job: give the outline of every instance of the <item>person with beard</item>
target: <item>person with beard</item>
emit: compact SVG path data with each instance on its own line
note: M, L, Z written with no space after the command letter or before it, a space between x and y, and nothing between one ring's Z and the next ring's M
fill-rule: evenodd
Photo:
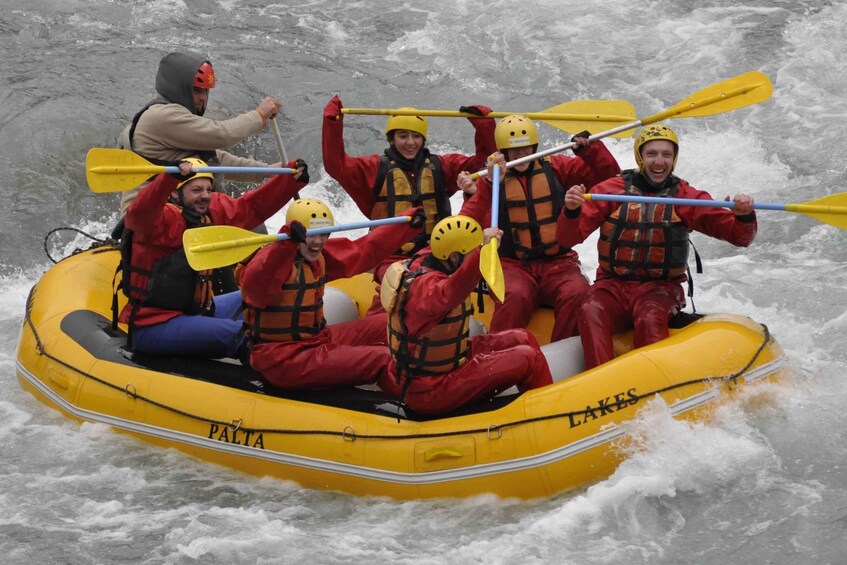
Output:
M241 319L237 319L241 304L240 292L236 291L216 296L212 288L213 271L195 271L188 264L183 246L183 233L188 229L209 225L226 225L249 229L263 222L277 212L309 182L306 163L298 159L294 175L276 175L261 186L237 198L213 191L213 178L209 172L196 173L194 167L207 166L201 159L189 158L179 163L180 175L160 174L142 190L129 207L125 219L126 227L131 236L121 247L122 261L127 266L129 300L117 319L128 326L128 348L136 352L158 355L182 355L214 358L239 356L243 348L244 338Z
M476 171L484 165L486 156L496 150L493 133L495 124L493 119L481 118L492 110L485 106L460 107L461 111L481 116L469 119L475 130L475 154L432 154L427 147L428 123L424 116L389 116L385 130L389 147L384 150L384 154L359 157L348 156L344 147L342 101L335 95L325 107L322 134L324 168L352 198L362 213L369 219L379 219L398 215L413 207L423 206L427 219L425 228L418 237L381 263L374 271L374 279L379 284L387 267L396 260L407 258L428 245L430 233L436 222L453 214L449 197L458 192L457 177L461 171ZM378 295L373 302L370 313L381 312ZM475 187L466 189L466 197L474 191Z
M620 169L615 159L601 141L589 142L587 130L573 137L575 156L555 155L519 164L501 174L498 223L505 234L498 249L505 283L505 300L495 305L490 328L492 332L527 326L534 311L541 305L553 307L555 319L550 342L576 336L576 313L590 284L582 272L578 254L568 246L561 246L556 239L556 220L564 204L565 188L575 184L593 185L619 173ZM511 115L502 119L496 126L495 137L499 153L492 155L488 163L489 175L477 182L478 191L462 206L461 213L472 217L485 226L490 225L492 201L491 169L495 166L504 167L506 162L529 156L538 150L538 131L533 121L523 115ZM459 184L464 188L473 183L469 175L460 175Z
M140 110L120 135L119 146L124 149L130 149L154 164L165 165L190 157L197 157L211 165L230 166L269 166L267 163L236 156L223 150L263 130L270 119L274 119L280 110L280 102L273 97L265 97L256 109L227 120L214 120L204 117L210 92L218 82L211 63L206 57L186 52L171 52L161 59L155 81L157 96ZM140 191L140 187L123 193L120 208L122 216ZM232 179L245 182L261 182L265 177L253 175L239 175ZM270 166L283 166L280 162Z
M577 245L599 228L598 252L599 264L595 281L579 310L578 323L587 369L614 359L613 336L614 332L634 327L634 347L642 347L668 338L668 321L686 303L682 284L686 279L690 231L694 230L741 247L751 245L758 227L752 197L742 194L735 196L733 209L684 205L665 205L585 200L585 185L577 185L567 189L565 207L557 222L557 238L561 246ZM675 132L665 125L652 125L643 129L635 139L634 150L637 167L592 187L590 193L712 200L711 196L672 174L677 162L679 143Z
M359 239L331 238L327 235L307 235L306 230L334 225L333 214L323 201L307 198L294 201L286 212L285 223L278 232L289 235L289 239L274 242L259 250L251 260L236 270L246 308L244 316L250 351L250 364L277 388L285 390L308 390L386 382L389 355L386 346L386 313L327 326L323 312L323 295L326 282L351 277L371 269L397 248L417 236L426 219L421 208L406 210L411 222L378 227Z
M381 303L389 313L388 328L389 348L392 358L389 369L396 377L392 391L414 412L430 415L447 413L475 400L494 395L515 385L520 392L552 384L552 377L545 358L534 336L526 329L515 329L469 337L469 323L474 310L471 295L480 280L480 248L492 239L503 237L499 228L483 228L470 217L458 215L441 220L431 231L431 249L391 267L384 278L381 290Z

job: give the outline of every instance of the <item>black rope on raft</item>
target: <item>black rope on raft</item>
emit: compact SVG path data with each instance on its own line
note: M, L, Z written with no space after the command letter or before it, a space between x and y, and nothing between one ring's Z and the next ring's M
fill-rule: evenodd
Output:
M49 260L54 264L55 264L65 258L57 260L51 254L48 248L48 242L53 234L62 231L72 231L87 237L96 242L87 249L75 248L71 255L72 256L84 251L99 247L103 245L115 245L117 242L110 238L103 239L94 236L77 228L69 227L59 227L51 230L45 235L43 242L43 248Z
M581 410L576 410L523 419L484 427L435 433L405 434L398 435L376 434L357 434L348 427L341 431L316 429L254 428L240 427L245 433L258 434L307 435L337 436L349 441L359 439L392 440L439 438L484 433L490 436L492 432L501 433L503 429L550 420L593 415L596 409L589 407ZM37 284L31 289L26 302L25 322L30 328L34 336L36 349L39 354L85 377L114 390L119 391L133 398L178 415L206 423L229 426L233 423L205 417L159 402L138 393L131 383L122 387L106 381L47 353L30 315ZM639 400L691 385L715 383L733 383L749 370L764 350L772 341L772 337L766 325L760 324L763 329L762 342L752 356L741 369L729 375L695 379L677 383L611 404L605 406L619 409ZM115 248L94 250L95 253L114 249ZM91 248L112 242L107 241Z

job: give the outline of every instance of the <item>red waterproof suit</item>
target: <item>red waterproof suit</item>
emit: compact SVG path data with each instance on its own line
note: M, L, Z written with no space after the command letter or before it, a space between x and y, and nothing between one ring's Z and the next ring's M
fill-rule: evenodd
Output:
M438 414L448 412L476 399L499 392L517 384L521 392L553 383L550 370L534 336L525 329L515 329L502 332L476 336L469 339L467 359L457 370L432 376L415 376L406 390L404 400L411 409L422 414ZM423 337L443 320L445 316L467 300L480 279L479 249L467 255L458 270L450 276L434 269L413 278L409 287L402 314L409 336ZM408 376L404 371L399 384L391 379L394 394L400 394ZM409 268L412 273L421 267L427 256L415 258ZM397 375L396 360L392 357L390 368L391 375Z
M499 248L505 283L505 298L503 303L496 304L489 331L498 332L506 329L526 327L535 309L541 305L553 306L555 321L550 340L555 341L577 335L576 313L588 288L588 282L582 273L577 253L571 249L558 255L519 259L514 250L515 238L510 228L509 213L505 198L500 194L499 227L505 231ZM620 170L618 163L602 142L594 141L574 157L551 155L549 159L556 186L550 186L554 222L564 204L564 191L576 184L583 184L588 187L618 174ZM478 190L463 206L460 213L475 218L484 228L491 225L492 184L488 178L478 180ZM540 199L541 194L527 194L527 176L510 170L505 177L520 181L527 201ZM547 239L551 241L536 241L539 247L556 243L554 230L549 230L536 239ZM528 210L532 206L528 201L520 212L531 219L541 217L544 213ZM539 165L535 161L528 170Z
M634 347L643 347L668 337L668 320L686 304L682 283L688 279L685 274L671 279L629 280L601 267L597 271L596 280L579 311L579 329L588 369L606 362L614 358L612 333L635 326ZM673 212L689 231L694 230L742 247L748 246L754 239L757 229L755 213L745 216L736 216L730 209L713 207L673 206ZM563 213L558 219L557 238L560 244L571 246L583 241L621 207L621 203L590 200L579 209ZM593 187L590 192L598 194L622 194L625 189L625 178L616 177ZM691 187L686 181L680 179L674 197L690 199L713 199L708 193Z
M381 161L383 156L378 154L360 157L352 157L346 154L343 137L343 116L340 112L341 102L336 95L327 105L324 112L322 135L323 161L326 172L339 183L344 190L349 194L363 214L370 219L375 219L372 214L380 187L375 186ZM497 150L494 139L495 121L490 118L469 118L475 130L475 143L476 151L474 155L452 154L430 155L440 161L444 183L442 196L448 199L458 191L457 180L459 173L463 171L475 172L485 167L486 157ZM374 271L374 278L377 282L381 281L385 271L391 263L407 258L411 253L407 255L393 255L385 259ZM484 106L475 106L486 115L492 110ZM427 221L434 223L443 218L431 218ZM448 210L444 217L451 215ZM374 304L378 304L378 296Z
M167 205L172 192L180 181L170 174L161 174L151 183L143 188L127 210L125 222L126 229L134 231L131 251L133 268L150 272L154 264L183 248L182 236L188 226L178 207ZM267 220L293 198L306 184L297 181L290 175L277 175L256 190L250 190L237 199L222 193L213 193L209 208L208 216L211 224L232 226L251 229ZM141 306L137 308L133 322L135 327L143 327L158 324L185 314L181 311ZM147 288L147 277L134 271L130 278L131 286L137 288ZM129 303L121 312L119 322L128 323L131 307Z
M387 365L390 357L386 344L387 314L325 327L311 338L301 340L267 341L253 345L250 365L277 387L289 390L305 390L355 385L386 381ZM381 260L404 243L412 239L419 231L406 223L379 227L356 241L345 238L330 238L322 251L326 272L320 274L320 261L306 265L317 280L324 276L326 281L354 276L372 269ZM299 255L297 243L287 240L273 243L261 249L247 265L239 270L238 277L244 299L248 305L260 309L268 307L280 293L283 284L289 279L295 260Z

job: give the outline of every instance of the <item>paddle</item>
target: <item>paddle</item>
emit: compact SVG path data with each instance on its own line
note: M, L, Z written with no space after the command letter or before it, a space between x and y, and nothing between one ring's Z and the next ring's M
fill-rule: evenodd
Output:
M272 131L277 147L279 153L280 159L282 163L287 163L289 162L285 148L282 139L276 118L271 119L271 127ZM298 200L301 198L298 191L294 196L294 200Z
M847 229L847 193L837 193L810 202L781 204L777 203L762 203L754 202L754 209L794 212L802 214L841 229ZM617 202L633 202L651 204L664 204L715 207L736 208L735 202L731 201L672 198L626 195L593 194L589 193L584 195L586 200L591 200Z
M234 264L247 257L256 250L269 243L290 239L288 234L257 235L253 232L232 226L209 226L185 230L183 237L183 245L189 265L197 271L222 267ZM403 216L310 229L306 231L306 235L318 235L363 228L370 228L385 225L409 222L412 216Z
M497 299L502 303L505 296L505 288L504 275L498 253L498 249L499 239L493 238L484 246L481 252L480 263L480 270L483 277L486 281L489 288ZM500 181L499 179L500 175L499 165L493 168L492 181L492 200L491 227L498 228L500 191L499 187Z
M90 189L96 193L120 192L133 188L147 181L152 175L162 173L179 173L179 166L170 166L154 165L136 153L128 150L105 148L93 148L88 151L86 162L86 176ZM256 174L272 175L279 174L292 174L294 170L287 168L263 167L207 166L209 167L196 167L197 172Z
M491 112L484 117L501 118L515 114L524 115L531 119L540 121L558 129L573 133L616 126L630 122L636 118L636 112L631 103L621 100L603 100L597 101L582 100L563 103L540 112ZM405 108L391 109L342 108L342 114L380 115L407 115L418 116L478 118L475 114L457 111L414 109ZM629 137L633 133L620 130L614 137Z
M276 118L270 120L272 132L277 146L280 158L283 163L289 163L286 151L283 143L278 125Z
M647 125L667 119L708 116L726 112L762 102L770 98L773 87L767 76L757 71L751 71L723 81L703 89L694 94L667 110L606 131L591 135L588 140L593 141L641 126ZM505 167L509 168L575 147L576 142L570 142L507 162ZM487 176L487 170L482 170L471 175L474 179Z

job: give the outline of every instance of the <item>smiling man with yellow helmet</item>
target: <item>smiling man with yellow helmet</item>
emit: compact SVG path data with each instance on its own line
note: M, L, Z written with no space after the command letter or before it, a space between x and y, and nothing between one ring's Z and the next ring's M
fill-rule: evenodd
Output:
M588 369L614 359L613 333L634 327L634 347L644 347L668 337L668 322L686 303L682 284L688 280L689 233L694 230L744 248L753 242L757 228L752 196L741 194L735 196L735 209L681 205L585 200L586 185L575 185L567 191L564 210L558 219L557 236L561 245L577 245L599 228L598 251L599 265L594 283L580 308L577 320ZM692 199L713 199L707 192L694 188L686 181L674 175L679 153L679 139L669 126L658 124L645 127L635 136L634 151L637 168L623 171L620 175L590 188L590 193Z

